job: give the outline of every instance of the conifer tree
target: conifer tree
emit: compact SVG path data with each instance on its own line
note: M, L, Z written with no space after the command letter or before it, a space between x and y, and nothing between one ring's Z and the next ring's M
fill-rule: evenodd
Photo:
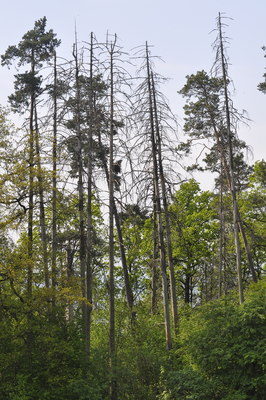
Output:
M34 144L36 141L35 134L34 119L37 126L35 110L36 108L36 100L43 92L42 84L43 80L39 73L44 64L52 59L55 48L60 45L60 40L56 39L56 35L52 30L46 31L46 16L35 22L34 28L26 33L22 38L18 45L9 46L4 55L1 56L1 64L9 68L12 63L16 62L18 67L26 65L30 65L30 70L20 74L16 74L14 83L15 93L9 96L9 101L13 109L17 112L23 114L30 108L29 119L29 183L28 206L28 254L29 258L28 277L28 292L31 297L32 285L32 271L31 258L32 260L33 220L34 192L34 166L36 162L34 155L35 153Z

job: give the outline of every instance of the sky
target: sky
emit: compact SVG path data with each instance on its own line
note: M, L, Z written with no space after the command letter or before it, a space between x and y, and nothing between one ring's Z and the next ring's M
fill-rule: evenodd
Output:
M149 45L154 45L153 54L161 56L164 61L156 63L156 70L170 80L163 90L174 113L179 116L180 130L179 134L182 141L183 110L184 100L177 92L186 83L186 76L201 70L210 71L215 55L212 49L212 44L215 39L216 18L219 12L232 19L227 19L226 35L231 39L228 54L230 61L229 74L233 81L236 91L233 99L235 107L240 111L246 109L251 120L250 127L240 127L238 134L253 150L253 162L266 157L266 96L257 90L258 83L263 81L266 63L262 46L266 44L266 29L265 25L266 5L265 0L155 0L63 0L47 0L43 1L29 0L10 0L1 5L0 26L0 54L4 54L8 46L18 44L24 34L34 27L34 22L44 16L47 16L47 29L53 29L62 43L58 51L59 56L70 58L75 35L75 22L79 41L89 41L90 31L94 33L99 42L105 40L107 31L111 34L117 33L119 44L127 51L148 41ZM13 71L1 66L0 73L1 90L0 95L0 104L7 105L7 96L13 92ZM195 177L204 182L204 177L200 174Z

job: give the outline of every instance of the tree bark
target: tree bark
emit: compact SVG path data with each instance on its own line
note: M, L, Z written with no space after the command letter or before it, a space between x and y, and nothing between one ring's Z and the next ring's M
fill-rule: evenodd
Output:
M154 188L153 195L153 249L152 270L152 278L151 299L151 312L153 313L155 312L156 304L157 298L156 300L157 284L157 260L158 256L157 241L157 232L156 211L156 203L155 194L155 190Z
M114 198L113 208L116 226L119 244L120 253L124 279L125 290L128 307L132 310L133 306L133 296L132 291L130 285L127 265L125 251L123 241L123 237L119 219L119 217L115 201L115 199ZM99 143L101 161L102 161L105 173L106 179L109 186L109 173L107 163L107 161L104 155L104 150L101 138L100 130L98 130L98 145ZM96 109L95 105L93 109Z
M52 284L53 289L56 284L56 251L57 247L56 228L56 212L57 190L57 132L57 76L56 55L56 51L54 51L54 83L53 100L54 104L53 121L53 161L52 184L52 255L51 266Z
M185 280L185 303L189 305L190 299L190 275L187 275L186 273Z
M32 263L33 235L33 197L34 193L33 189L34 167L34 129L33 125L34 115L34 93L32 90L31 94L30 115L30 126L29 149L29 203L28 226L28 267L27 288L29 299L32 295L32 271L33 267ZM34 50L32 50L32 54L31 71L34 77L35 70L34 69Z
M88 188L87 195L88 193L87 216L87 243L86 250L87 254L86 259L87 266L86 267L87 272L86 276L87 288L87 294L86 317L86 350L89 357L90 353L90 337L91 323L92 301L92 271L91 260L92 238L92 141L93 119L93 90L92 86L93 74L93 33L91 33L90 56L90 77L89 100L90 115L89 124L88 153Z
M70 280L73 275L73 269L72 265L73 263L73 254L71 250L71 246L69 241L66 251L66 260L67 276L67 280L70 281ZM68 305L68 321L71 322L73 321L73 303L69 302Z
M157 106L155 88L154 83L153 74L151 71L151 78L153 98L153 102L154 110L157 145L158 159L162 196L164 213L165 225L166 239L167 247L168 263L170 275L170 289L171 295L172 313L175 333L177 333L178 325L178 312L177 308L176 285L174 271L172 252L172 246L170 226L168 207L167 200L165 178L163 168L162 158L161 139L157 110Z
M44 272L45 284L46 288L49 288L49 281L48 262L47 241L46 228L45 217L44 200L43 191L44 193L42 170L41 166L40 153L39 137L38 124L37 115L36 102L34 106L35 110L35 144L36 150L37 170L38 176L37 174L38 183L39 199L40 217L39 215L40 220L41 238L43 254Z
M240 214L237 205L238 221L239 231L240 231L242 238L244 244L245 250L249 264L251 274L254 282L257 283L257 278L252 258L248 244L246 237L244 228ZM216 129L214 122L213 124L214 130L217 143L221 156L227 181L231 196L232 196L231 181L231 177L230 177L228 165L224 154L224 150L222 144L220 143L219 136Z
M223 194L222 175L222 162L221 160L220 180L220 221L219 240L219 276L218 291L218 295L219 299L221 297L222 285L222 275L223 255Z
M158 169L156 153L155 131L154 126L154 106L152 100L152 92L150 71L148 50L148 46L146 41L146 50L147 72L148 88L149 96L150 118L151 139L152 149L153 162L154 178L154 183L156 204L156 208L158 224L158 233L160 253L160 260L162 279L163 298L164 306L165 325L166 339L166 344L167 350L172 350L172 345L171 330L169 313L168 292L168 288L166 270L166 264L163 231L162 219L160 199L159 188Z
M216 140L219 151L220 152L222 161L228 184L229 189L232 197L232 193L231 178L229 171L229 169L224 152L224 148L220 140L218 132L216 128L216 124L212 115L210 113L210 117ZM251 274L254 282L257 283L257 279L256 274L254 267L253 261L251 256L250 251L246 237L245 232L241 218L238 208L237 204L236 202L237 216L238 226L242 237L247 257L249 264ZM208 106L208 96L206 92L205 91L206 100Z
M229 105L227 89L227 78L225 69L225 65L223 47L223 41L222 36L221 25L220 12L219 15L219 29L220 41L221 57L223 77L224 84L225 98L226 115L227 129L228 145L229 155L229 161L231 184L231 189L233 205L234 230L235 234L236 257L237 265L238 282L239 292L239 296L240 304L244 302L243 288L242 281L241 261L240 246L239 235L238 222L239 224L238 217L239 215L237 207L235 186L234 181L233 158L231 139L230 118Z
M109 342L110 360L111 374L115 366L115 317L114 294L114 188L113 165L113 141L114 119L114 92L113 69L113 58L116 41L116 37L114 43L111 43L111 47L109 52L110 58L110 132L109 155ZM117 396L116 395L116 380L112 378L110 381L110 394L111 400L115 400Z
M30 364L32 360L32 350L33 334L31 326L31 322L33 317L31 309L32 292L33 268L33 205L34 187L33 189L34 177L34 129L33 125L34 115L34 108L35 94L33 90L31 92L30 117L30 121L29 154L29 203L28 226L28 257L27 280L27 293L29 305L29 310L27 314L28 325L27 342L27 355ZM31 71L34 77L34 51L32 48L31 61Z
M75 60L75 71L76 93L76 126L78 145L77 153L78 161L78 184L79 206L79 229L80 249L79 253L80 257L81 285L81 292L83 299L86 297L85 265L85 244L84 221L84 196L83 179L82 156L82 141L80 123L80 93L79 70L78 60L77 43L77 36L76 39L73 50L73 56ZM83 332L83 337L86 342L86 304L84 300L82 302L82 310ZM84 350L86 350L85 347L84 345Z

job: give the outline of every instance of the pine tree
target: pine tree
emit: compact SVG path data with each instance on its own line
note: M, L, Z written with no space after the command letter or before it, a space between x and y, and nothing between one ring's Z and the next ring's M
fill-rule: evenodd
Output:
M9 46L4 55L1 56L1 64L9 68L16 60L18 68L25 65L30 65L30 70L20 74L16 74L14 83L15 93L9 96L9 101L13 109L17 112L24 114L30 108L29 123L29 182L28 205L28 255L29 259L28 276L28 292L30 297L32 290L32 271L33 267L32 263L33 219L34 195L34 167L36 162L40 166L40 156L37 161L35 158L35 145L38 153L38 144L36 128L38 126L36 106L37 99L43 92L42 84L44 79L39 75L39 71L43 66L43 64L48 62L52 59L55 48L60 45L60 40L56 39L56 35L52 30L46 31L46 17L35 22L34 28L26 33L17 46ZM42 233L44 229L44 215L41 215ZM42 236L45 258L45 235ZM42 184L39 184L40 197L42 197ZM47 271L46 266L46 285L48 284Z

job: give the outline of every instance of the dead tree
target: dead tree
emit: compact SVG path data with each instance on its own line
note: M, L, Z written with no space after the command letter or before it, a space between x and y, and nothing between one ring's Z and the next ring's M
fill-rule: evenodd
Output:
M157 109L157 103L155 86L154 81L153 74L151 71L151 79L153 99L154 114L155 120L155 125L157 144L157 148L159 168L160 181L161 187L163 206L165 222L165 227L167 248L168 264L169 268L171 297L172 311L173 320L175 332L177 331L178 323L178 314L177 305L176 288L172 251L172 244L170 226L168 207L166 188L165 176L163 168L162 155L161 137Z
M76 93L75 98L75 109L76 125L77 147L76 151L78 164L78 184L79 206L79 233L80 245L79 252L80 262L81 284L81 292L83 299L86 297L86 291L85 268L85 242L84 219L84 195L83 172L83 163L82 156L83 152L82 145L81 124L80 120L81 116L80 103L80 65L78 56L77 41L77 35L75 31L75 42L73 46L73 52L75 76L75 89ZM82 302L82 310L83 330L84 340L86 337L86 305L84 299Z
M241 261L240 246L239 236L238 221L238 216L239 214L237 208L236 195L234 179L233 158L231 139L231 129L230 118L229 103L227 87L228 82L226 64L224 53L224 43L222 34L221 23L221 17L219 12L218 23L219 30L220 48L220 60L222 69L222 73L224 85L224 95L226 114L227 137L228 139L229 166L231 183L231 190L233 205L234 230L235 236L236 255L237 265L238 283L239 289L240 305L244 301L242 281Z
M164 242L164 235L162 221L161 203L160 199L159 186L158 165L155 132L154 110L154 106L152 98L152 82L149 59L148 45L146 41L146 57L147 77L147 81L149 101L150 132L152 151L153 166L154 178L154 187L156 207L158 230L158 235L160 254L160 260L162 279L163 298L164 308L165 323L166 339L166 344L167 350L172 350L172 345L171 330L169 313L168 290L166 270L166 258Z

